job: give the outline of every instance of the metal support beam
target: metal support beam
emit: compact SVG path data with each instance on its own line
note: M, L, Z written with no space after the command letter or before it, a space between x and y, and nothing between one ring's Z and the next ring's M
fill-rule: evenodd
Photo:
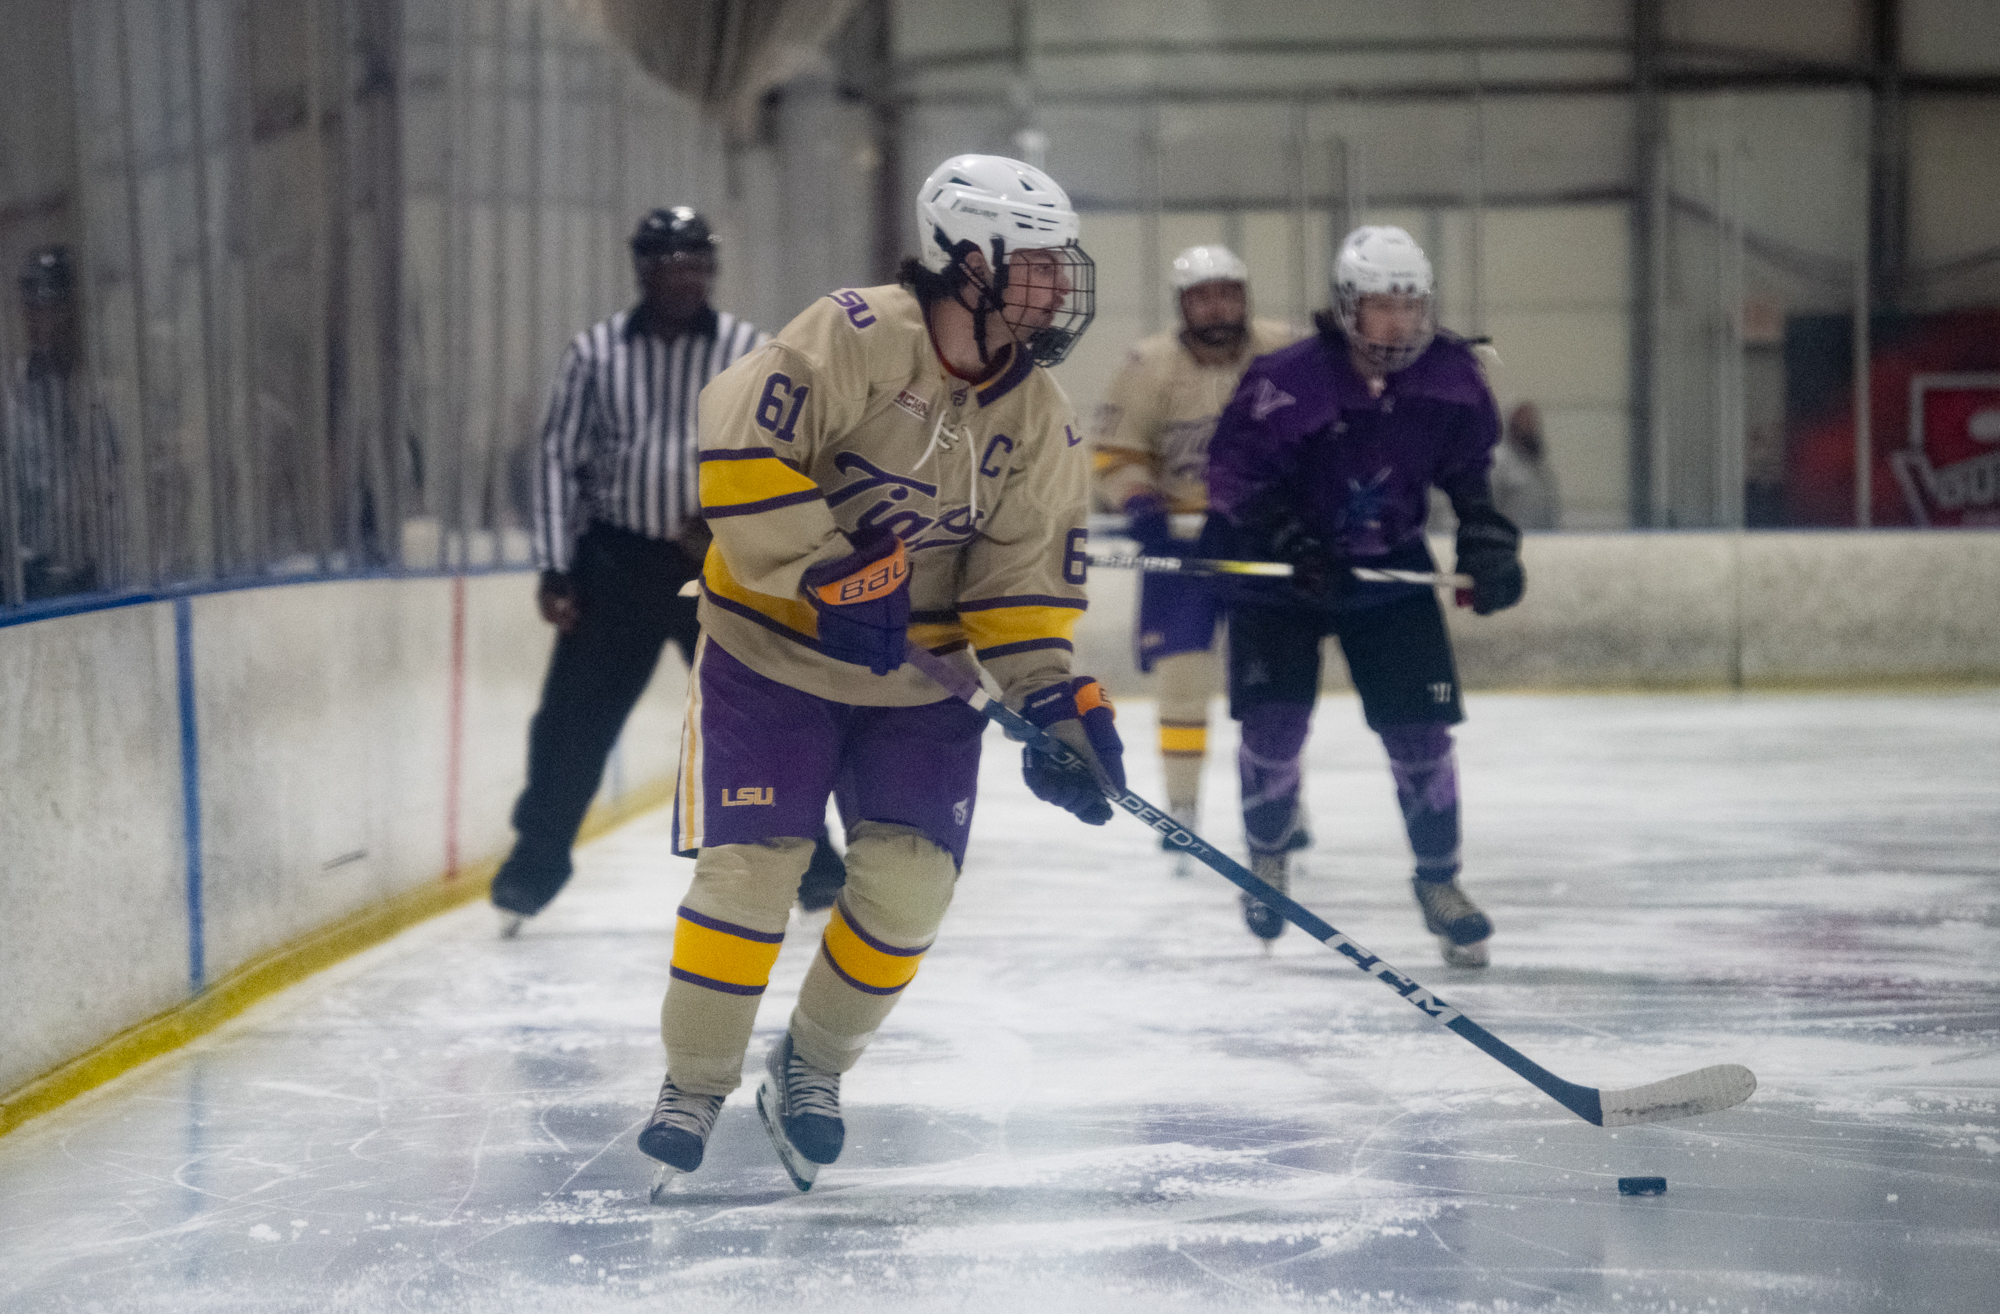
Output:
M874 233L873 260L878 282L894 282L901 263L911 244L905 242L905 215L909 204L903 178L903 110L899 101L881 93L890 83L895 51L892 0L865 0L855 21L866 26L864 69L855 85L866 88L874 162L872 201Z
M1903 301L1908 252L1907 119L1901 45L1901 0L1869 0L1871 74L1874 85L1869 151L1869 282L1875 309L1894 309Z
M1654 475L1658 444L1664 436L1658 432L1658 329L1666 216L1665 143L1665 102L1662 81L1662 0L1632 0L1633 125L1630 281L1632 300L1630 334L1628 513L1632 527L1653 527L1658 521L1655 504L1658 491Z

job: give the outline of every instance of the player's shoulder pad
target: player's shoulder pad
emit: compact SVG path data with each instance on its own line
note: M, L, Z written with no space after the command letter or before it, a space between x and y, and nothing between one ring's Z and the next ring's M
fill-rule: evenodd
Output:
M848 384L863 391L874 376L899 369L908 353L906 338L909 331L922 332L922 320L913 295L896 285L882 287L837 290L815 299L773 338L770 345L804 360L826 385Z
M1485 342L1476 343L1452 331L1440 329L1425 354L1399 378L1399 388L1402 392L1429 396L1441 401L1474 405L1488 389L1484 362L1477 351Z
M813 325L822 335L843 332L871 337L879 337L922 322L921 311L913 294L899 285L890 284L876 287L836 289L818 298L792 322L794 326Z
M1250 322L1250 337L1249 348L1254 357L1266 355L1296 343L1311 335L1284 321L1254 316Z
M1320 341L1310 337L1255 359L1247 369L1230 404L1249 423L1276 429L1308 432L1322 424L1335 403Z

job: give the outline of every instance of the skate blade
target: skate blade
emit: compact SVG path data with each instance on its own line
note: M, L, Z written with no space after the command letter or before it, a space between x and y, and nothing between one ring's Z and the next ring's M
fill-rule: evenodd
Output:
M1449 966L1465 968L1483 968L1489 965L1488 941L1484 940L1465 945L1457 945L1444 936L1438 936L1444 962Z
M516 938L527 919L525 915L501 909L500 918L499 939L508 940Z
M797 1190L805 1193L810 1190L821 1166L801 1156L785 1136L777 1116L776 1096L768 1079L759 1085L756 1102L762 1123L781 1163Z
M1176 857L1173 868L1173 876L1178 879L1187 879L1194 875L1196 865L1193 859L1185 854L1181 854Z
M662 1164L649 1194L649 1201L654 1205L664 1205L670 1203L675 1192L678 1180L686 1174L671 1165Z

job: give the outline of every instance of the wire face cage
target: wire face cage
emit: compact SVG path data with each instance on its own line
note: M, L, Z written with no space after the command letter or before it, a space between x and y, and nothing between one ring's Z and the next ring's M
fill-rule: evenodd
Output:
M1036 363L1049 368L1063 361L1092 321L1096 310L1096 265L1079 244L1074 243L1025 253L1039 258L1013 262L1003 296L1008 321L1017 331L1026 330L1026 348Z

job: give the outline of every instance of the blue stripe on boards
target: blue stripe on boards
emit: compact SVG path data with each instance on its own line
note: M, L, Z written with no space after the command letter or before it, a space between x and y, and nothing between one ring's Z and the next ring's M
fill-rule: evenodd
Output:
M198 735L197 736L192 638L192 609L189 597L174 599L174 614L184 816L184 841L186 853L186 892L189 939L189 973L190 991L197 994L205 988L202 888L203 884Z

